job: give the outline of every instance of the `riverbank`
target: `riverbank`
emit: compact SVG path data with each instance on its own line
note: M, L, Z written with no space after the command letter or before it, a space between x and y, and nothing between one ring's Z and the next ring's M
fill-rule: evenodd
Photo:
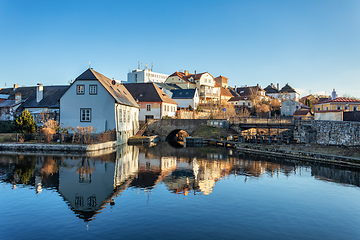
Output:
M350 156L338 155L343 152L335 146L321 146L314 144L315 145L287 144L289 145L281 144L244 144L238 143L235 149L238 151L254 154L268 155L276 157L288 158L296 160L300 160L312 162L319 162L339 165L343 166L356 167L360 168L360 159L354 152L354 157ZM357 148L356 152L359 150ZM308 151L311 150L312 152Z
M116 141L109 141L109 142L94 144L57 144L35 143L0 143L0 151L12 152L19 151L26 151L30 152L41 151L50 151L55 152L53 151L70 152L90 152L108 149L116 148L120 144Z

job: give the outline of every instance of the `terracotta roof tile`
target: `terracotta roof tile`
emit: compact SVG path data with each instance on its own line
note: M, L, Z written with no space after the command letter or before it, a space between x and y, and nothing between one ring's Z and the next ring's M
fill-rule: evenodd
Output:
M360 103L360 100L353 99L343 98L345 97L341 97L334 99L326 100L316 104L315 105L327 103L337 102L342 103Z

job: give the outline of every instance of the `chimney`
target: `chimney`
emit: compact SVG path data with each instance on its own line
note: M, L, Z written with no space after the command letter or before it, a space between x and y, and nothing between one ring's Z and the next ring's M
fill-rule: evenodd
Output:
M189 74L188 70L185 70L184 72L185 76L188 76Z
M270 86L273 88L274 88L274 86L272 82Z
M43 98L43 85L39 83L37 84L38 86L37 85L36 96L36 102L40 102Z
M336 99L337 95L335 89L333 89L333 91L331 95L332 96L332 100Z
M21 93L16 93L15 96L15 104L17 104L21 102Z
M257 82L257 87L259 87L259 84Z
M195 71L195 77L194 77L196 80L197 73L196 69Z
M277 90L280 90L279 83L277 83Z
M13 90L16 90L14 89L18 88L18 84L14 84Z

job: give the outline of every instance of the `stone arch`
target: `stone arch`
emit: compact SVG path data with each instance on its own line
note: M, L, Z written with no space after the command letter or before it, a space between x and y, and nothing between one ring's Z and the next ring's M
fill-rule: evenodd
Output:
M174 130L173 130L167 135L166 140L168 143L174 147L182 147L184 146L183 141L184 143L184 138L189 136L189 135L185 130L181 129L176 129Z

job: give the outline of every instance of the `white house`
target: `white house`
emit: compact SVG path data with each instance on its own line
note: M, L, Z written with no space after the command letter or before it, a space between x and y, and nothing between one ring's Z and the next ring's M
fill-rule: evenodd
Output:
M299 102L292 100L289 99L281 102L281 115L284 116L293 116L294 112L301 109L301 105L303 105Z
M116 155L112 154L113 158L96 159L82 158L75 159L69 158L62 161L66 167L61 167L59 171L59 192L71 209L76 213L78 217L86 221L91 221L95 215L99 213L105 207L122 191L127 188L127 183L131 181L138 172L138 160L139 150L136 146L122 145L117 150Z
M172 90L172 99L176 102L178 103L178 107L185 108L189 107L189 105L194 109L196 109L199 104L199 96L197 88L193 89L182 89Z
M175 84L183 89L193 89L197 88L199 92L200 98L200 103L210 103L210 102L214 103L220 101L220 92L221 86L217 85L212 75L207 72L201 73L195 72L193 75L186 70L182 72L177 71L169 76L165 83L168 84Z
M160 83L164 83L168 77L170 75L159 73L153 72L152 70L146 69L142 70L140 69L136 69L134 70L133 70L127 74L127 82L130 83L145 83L149 82Z
M264 90L266 91L266 95L267 95L276 99L282 100L286 100L291 99L289 100L299 101L299 92L298 94L294 88L293 88L288 84L286 84L283 88L279 89L279 85L278 83L276 88L271 82L271 84L267 86Z
M133 136L138 131L139 125L138 119L139 113L139 106L125 87L117 82L106 77L90 68L76 78L76 79L60 99L60 122L66 126L77 127L92 127L100 132L116 129L118 143L125 143L129 137Z
M146 121L149 119L161 119L165 117L169 117L173 118L176 116L177 106L178 104L172 99L161 89L155 84L151 82L147 83L128 83L124 85L131 94L138 104L139 104L140 108L139 121Z

